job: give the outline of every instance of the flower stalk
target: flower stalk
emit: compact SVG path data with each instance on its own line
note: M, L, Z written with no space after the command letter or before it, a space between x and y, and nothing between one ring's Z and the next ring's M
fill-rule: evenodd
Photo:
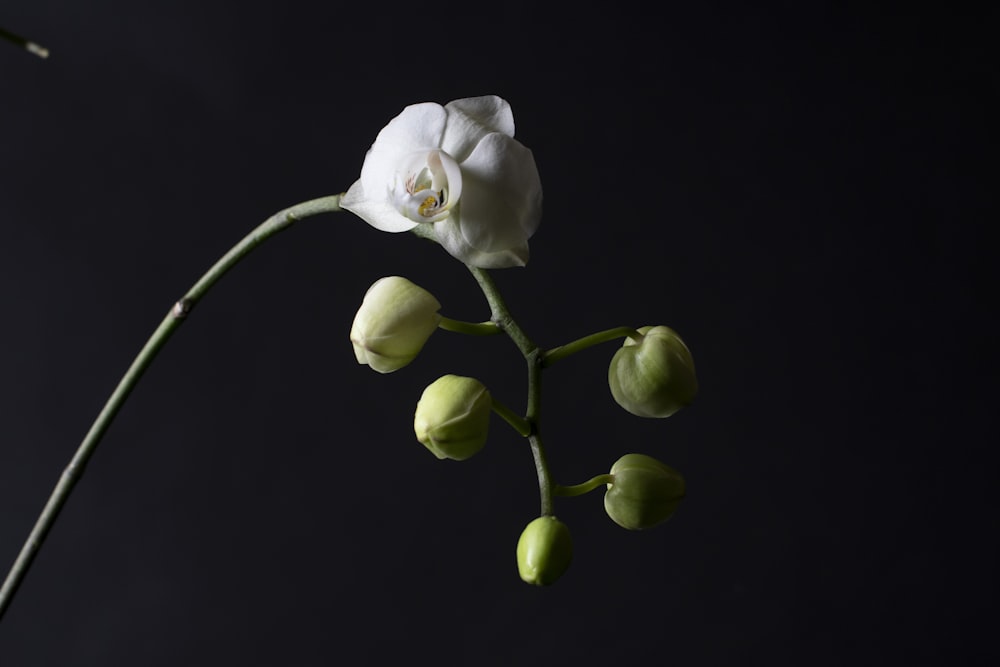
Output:
M438 326L440 328L448 331L470 335L480 336L500 334L502 331L498 325L491 321L475 323L456 320L442 316Z
M323 213L340 211L340 195L332 195L294 205L273 215L252 231L217 261L172 308L148 340L122 378L64 470L0 589L0 620L10 604L47 536L102 438L129 395L160 350L198 302L223 275L261 243L301 219Z
M563 497L572 497L582 495L602 486L612 483L614 480L614 475L610 474L600 474L580 484L568 486L558 485L554 488L555 495Z
M528 395L525 420L530 430L528 438L534 460L539 484L541 516L553 515L553 482L547 463L540 433L542 352L514 320L495 283L489 273L481 268L466 264L467 267L477 281L486 298L491 310L491 320L505 333L509 336L527 361Z
M515 412L510 408L493 397L492 400L492 410L509 424L523 437L527 437L531 435L531 425L526 419Z
M576 353L599 344L620 338L627 337L636 342L642 341L642 334L630 327L618 327L589 335L545 352L542 359L542 365L546 367L551 365L558 361Z

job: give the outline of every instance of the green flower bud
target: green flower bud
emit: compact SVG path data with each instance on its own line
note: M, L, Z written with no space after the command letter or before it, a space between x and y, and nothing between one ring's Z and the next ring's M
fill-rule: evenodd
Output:
M681 338L670 328L663 326L647 327L637 330L644 336L639 343L629 338L615 354L609 366L609 385L615 401L627 411L641 417L667 417L693 401L698 389L692 356Z
M685 495L685 483L683 477L675 470L651 457L641 454L627 454L616 461L609 472L615 479L607 485L604 503L607 514L615 523L629 530L639 530L651 527L670 518Z
M492 400L487 388L476 379L454 375L444 375L426 388L417 404L414 420L414 428L417 439L423 444L439 459L465 460L481 450L487 439Z
M553 516L541 516L529 523L522 533L518 541L516 550L518 570L522 580L530 584L542 586L553 584L568 568L572 559L572 540L568 527Z
M382 278L374 283L367 291L353 322L350 336L358 362L364 364L381 373L393 372L408 364L414 359L430 336L436 329L442 317L437 313L441 305L429 292L402 277L393 276Z

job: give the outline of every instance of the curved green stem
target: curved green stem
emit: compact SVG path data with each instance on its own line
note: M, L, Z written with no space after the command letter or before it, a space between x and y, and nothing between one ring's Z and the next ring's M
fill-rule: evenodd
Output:
M294 205L273 215L251 232L214 264L182 298L177 301L141 350L121 380L95 421L62 474L0 589L0 619L8 607L73 488L82 475L99 442L130 393L159 351L205 293L231 268L258 245L271 236L287 228L298 220L322 213L339 211L340 195L333 195Z
M595 345L623 337L628 337L638 342L643 336L636 330L629 327L618 327L589 335L562 346L546 351L543 356L542 365L549 366L557 361Z
M554 485L551 478L540 433L541 395L541 376L540 351L536 349L527 359L528 367L528 399L527 418L532 427L532 432L529 439L538 479L540 495L540 513L543 516L554 514L553 491Z
M559 496L568 497L582 495L602 486L612 483L615 477L609 473L596 476L587 481L577 485L567 486L557 485L554 490L555 495Z
M531 433L531 424L525 419L512 410L507 406L491 396L493 411L511 425L522 437L528 437Z
M482 268L467 265L483 292L491 309L491 320L510 337L526 359L528 374L528 395L525 419L530 429L528 438L536 468L539 486L541 515L553 515L553 484L546 460L544 448L541 438L540 420L541 410L541 350L525 333L515 321L500 294L491 276Z
M500 327L491 321L479 323L473 323L456 320L442 316L441 320L437 326L444 330L471 335L492 335L502 333Z
M493 280L489 273L484 269L468 265L466 265L479 284L486 298L491 310L491 320L511 338L523 355L527 358L538 350L538 346L531 341L512 317Z

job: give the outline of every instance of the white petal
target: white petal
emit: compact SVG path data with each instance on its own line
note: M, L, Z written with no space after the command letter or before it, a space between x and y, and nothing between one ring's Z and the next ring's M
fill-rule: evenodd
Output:
M496 133L486 136L462 165L463 177L463 191L458 220L463 237L468 244L480 251L494 252L518 246L532 236L540 223L542 196L540 180L531 151L504 134Z
M354 213L360 217L373 227L386 232L402 232L411 230L419 224L402 215L384 198L374 200L366 198L362 182L359 180L352 185L342 197L340 203L341 207Z
M529 258L529 249L526 241L515 246L494 252L488 252L475 249L466 242L457 224L450 219L434 223L433 228L438 242L453 256L467 264L483 268L505 268L525 266Z
M438 104L427 102L408 106L379 132L372 147L377 147L381 144L392 145L405 154L423 148L440 146L448 115L444 107Z
M464 161L482 139L488 134L499 132L510 137L514 137L514 124L512 111L508 103L498 96L483 96L452 101L444 107L447 113L447 121L440 146L460 163Z
M390 184L401 159L405 156L419 150L426 150L440 146L448 114L442 106L435 103L422 103L407 107L380 131L365 158L361 174L361 181L371 196L375 196L380 187L385 188Z

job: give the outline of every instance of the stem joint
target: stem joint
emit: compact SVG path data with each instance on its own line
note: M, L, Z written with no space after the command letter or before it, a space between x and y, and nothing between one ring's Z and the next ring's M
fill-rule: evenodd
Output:
M194 305L194 301L186 297L177 301L172 308L171 313L174 319L179 320L185 319L192 309Z

